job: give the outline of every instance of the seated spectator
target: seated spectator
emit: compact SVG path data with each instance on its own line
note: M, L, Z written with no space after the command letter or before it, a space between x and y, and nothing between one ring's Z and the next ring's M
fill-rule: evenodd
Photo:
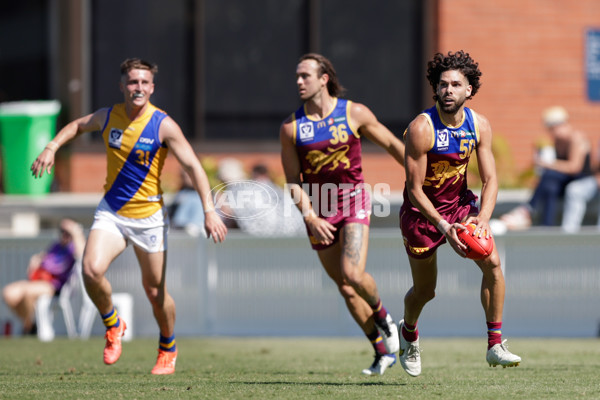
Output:
M69 219L63 219L60 223L60 236L59 240L51 244L46 252L35 254L31 257L27 271L29 279L13 282L3 288L3 298L8 307L22 320L23 334L37 334L34 321L35 311L35 304L38 297L45 294L53 296L59 293L62 287L70 277L76 260L81 258L85 244L85 238L81 225Z
M169 209L169 213L171 221L171 226L175 229L182 229L192 236L206 236L204 225L204 209L198 193L194 187L191 179L187 173L182 169L180 174L181 182L181 186L178 192L177 192Z
M563 216L561 228L566 233L577 233L581 228L588 204L597 194L600 189L600 172L593 175L574 180L567 185L565 189L565 197L563 211ZM600 227L600 213L597 225Z
M562 228L566 231L577 230L581 223L587 200L592 197L597 189L590 184L594 179L590 163L590 152L591 148L588 138L581 132L574 129L568 120L568 112L562 107L557 106L546 109L543 113L543 121L553 141L555 153L555 160L546 161L539 158L535 160L536 166L542 170L541 177L529 202L515 209L499 218L509 230L525 229L531 226L533 214L540 213L540 225L545 226L555 225L555 217L560 199L564 197Z

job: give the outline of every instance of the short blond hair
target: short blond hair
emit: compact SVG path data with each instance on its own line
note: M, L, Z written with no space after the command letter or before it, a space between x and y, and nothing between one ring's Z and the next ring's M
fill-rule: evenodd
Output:
M569 117L568 113L564 107L560 106L553 106L544 110L542 114L542 118L545 125L549 127L560 125L567 122Z
M130 71L134 69L148 70L155 76L158 72L158 66L151 62L138 58L128 58L121 63L120 67L121 75L125 75Z

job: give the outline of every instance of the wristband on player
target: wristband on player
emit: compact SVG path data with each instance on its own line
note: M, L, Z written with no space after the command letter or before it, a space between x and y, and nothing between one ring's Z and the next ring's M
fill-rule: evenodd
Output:
M303 218L305 220L310 217L317 217L317 216L313 209L311 207L305 214Z
M209 208L208 208L204 210L204 213L207 214L207 213L214 212L215 210L215 208L213 207Z
M440 232L445 235L450 229L451 228L451 224L449 223L444 219L443 219L439 221L437 227Z
M45 147L45 148L50 150L54 152L56 152L58 150L59 146L55 141L50 141Z

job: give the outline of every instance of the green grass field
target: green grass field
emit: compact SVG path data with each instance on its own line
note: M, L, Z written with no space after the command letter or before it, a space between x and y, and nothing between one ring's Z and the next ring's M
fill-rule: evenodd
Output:
M33 338L0 339L0 399L300 399L600 399L600 341L596 339L512 339L507 342L513 352L520 355L524 360L518 368L490 368L485 361L485 339L422 339L423 374L413 379L397 364L380 377L365 377L359 372L372 362L371 350L367 342L358 338L179 338L177 372L170 376L154 376L150 374L156 357L156 340L144 338L125 343L121 359L113 367L102 364L103 339L97 337L87 341L58 339L51 343L42 343Z

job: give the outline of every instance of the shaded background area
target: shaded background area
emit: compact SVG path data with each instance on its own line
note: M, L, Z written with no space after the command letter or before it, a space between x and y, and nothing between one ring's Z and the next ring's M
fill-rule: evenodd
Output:
M593 0L569 1L521 0L437 0L367 3L357 0L258 0L251 2L236 0L117 1L113 0L35 0L4 5L0 21L0 101L57 98L63 103L60 124L96 109L122 100L117 89L119 63L126 57L137 56L157 62L160 68L153 103L169 112L181 126L200 156L219 158L235 155L249 167L258 158L280 175L278 132L281 121L299 106L293 74L299 55L311 51L321 52L332 60L351 99L367 104L396 135L401 135L410 120L420 111L431 104L431 89L425 79L426 63L434 53L465 49L478 61L483 72L481 92L468 105L489 118L493 129L500 182L503 187L530 187L533 156L537 145L548 138L539 118L544 108L558 103L568 108L573 125L587 133L594 144L593 157L598 160L600 109L600 2ZM97 135L87 135L60 151L54 191L97 192L102 184L102 152ZM403 190L404 175L389 156L367 141L364 154L376 156L365 162L367 183L390 182L393 191Z
M351 98L370 105L382 121L399 133L419 109L421 89L416 76L421 73L421 66L413 61L421 59L422 36L420 29L422 2L414 0L375 6L360 1L262 0L253 1L179 0L166 3L160 0L55 1L37 0L30 2L12 4L3 11L0 21L3 52L0 56L0 72L11 79L2 84L3 100L62 97L66 116L73 117L76 107L85 113L123 100L118 89L119 63L128 57L139 57L156 62L160 66L153 102L171 114L191 140L248 141L277 140L279 123L299 105L294 79L295 66L300 55L310 51L322 52L332 59Z

